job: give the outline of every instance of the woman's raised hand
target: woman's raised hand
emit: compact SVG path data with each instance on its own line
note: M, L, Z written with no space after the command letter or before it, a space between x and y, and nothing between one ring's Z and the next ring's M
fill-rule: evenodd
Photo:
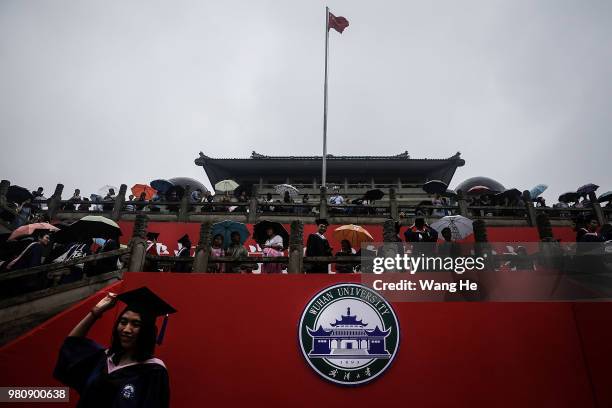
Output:
M117 300L117 296L115 293L109 292L105 297L96 304L92 310L94 314L99 316L107 310L111 309L116 304Z

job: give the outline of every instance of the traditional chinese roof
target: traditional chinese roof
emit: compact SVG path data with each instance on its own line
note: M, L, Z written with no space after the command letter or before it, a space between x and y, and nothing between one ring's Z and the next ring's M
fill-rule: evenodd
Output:
M349 325L354 326L359 326L363 327L367 326L367 323L363 323L361 320L357 320L357 316L355 315L350 315L350 308L351 307L347 308L347 315L341 315L341 320L336 320L336 322L331 324L332 327Z
M367 335L370 337L385 337L389 335L391 329L388 329L385 331L380 330L378 326L376 326L375 329L371 330L366 330Z
M332 331L328 331L322 328L321 324L318 329L315 331L314 331L309 328L307 328L308 331L311 336L316 337L329 337L332 333Z
M371 177L390 180L399 178L410 183L423 183L429 180L437 179L449 184L457 168L465 164L459 152L450 157L441 159L417 159L411 158L407 151L399 154L387 156L345 156L327 155L327 173L330 180L336 178L340 179L346 177L352 180L360 180L369 181ZM255 183L259 181L259 177L270 178L312 179L312 177L319 177L321 172L322 156L270 156L253 152L249 158L211 158L200 152L199 157L195 159L195 164L203 167L213 185L217 182L226 179L233 179L241 183Z

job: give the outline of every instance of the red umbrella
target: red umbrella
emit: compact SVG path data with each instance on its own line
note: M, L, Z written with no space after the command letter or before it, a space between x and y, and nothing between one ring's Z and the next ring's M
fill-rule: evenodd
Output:
M37 230L47 230L51 232L58 231L58 228L48 223L33 223L31 224L23 225L12 232L8 239L9 240L15 240L22 237L31 235Z
M150 186L149 185L141 184L135 184L131 189L132 194L138 199L143 192L145 193L145 199L150 201L157 192L157 191Z
M468 190L468 194L472 194L474 195L491 193L491 191L488 187L480 185L478 185L473 187Z

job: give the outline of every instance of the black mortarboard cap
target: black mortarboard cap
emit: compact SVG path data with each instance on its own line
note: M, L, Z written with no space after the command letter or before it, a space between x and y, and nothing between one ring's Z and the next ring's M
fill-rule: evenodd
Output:
M170 305L149 289L146 287L140 287L140 288L123 293L117 296L117 299L127 304L130 309L133 308L135 312L144 312L156 317L174 313L177 311Z
M188 234L186 234L182 236L182 237L178 239L178 243L179 242L185 246L192 244L189 238Z
M156 232L147 232L147 239L151 240L155 240L159 237L160 233Z
M316 225L320 225L323 224L328 226L329 224L329 223L326 218L325 220L324 218L322 219L316 219L315 221Z
M123 293L117 296L117 299L127 304L129 310L139 313L145 313L153 317L164 316L163 324L157 339L157 344L161 345L164 337L168 321L168 315L178 311L145 286L140 288Z

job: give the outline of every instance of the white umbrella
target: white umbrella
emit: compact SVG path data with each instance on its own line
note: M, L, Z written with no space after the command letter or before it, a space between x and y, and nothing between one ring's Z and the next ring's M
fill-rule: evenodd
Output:
M473 232L472 220L469 219L460 215L456 215L452 216L447 216L443 217L430 225L439 233L445 228L450 228L452 235L453 240L461 240L474 233Z
M284 195L285 192L289 192L290 197L295 197L299 195L299 190L295 187L291 185L287 184L280 184L275 186L274 187L275 191L280 195Z
M229 180L222 180L215 184L215 190L219 191L220 192L229 192L235 190L239 185L238 183L233 180L227 179Z
M98 192L101 197L105 197L108 193L110 189L113 189L116 195L118 193L118 189L115 187L111 185L103 185L98 191Z

